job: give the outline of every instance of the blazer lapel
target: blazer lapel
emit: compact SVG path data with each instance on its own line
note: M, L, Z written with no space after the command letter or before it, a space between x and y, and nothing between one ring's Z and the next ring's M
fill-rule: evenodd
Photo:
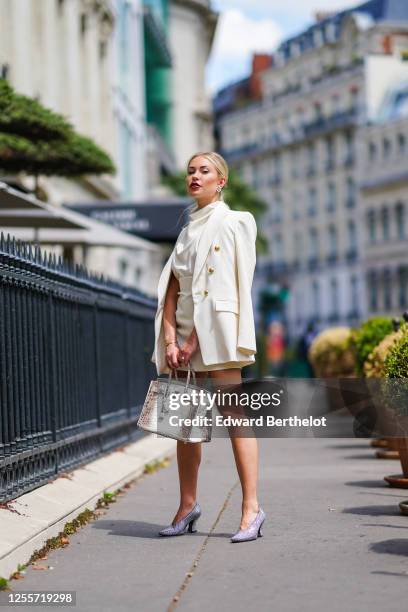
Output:
M222 223L225 217L227 216L231 209L226 203L221 201L209 218L202 232L198 242L196 259L194 269L192 283L194 284L199 275L204 264L215 233Z
M200 236L197 248L197 252L193 275L192 283L194 284L204 264L213 239L214 235L224 219L231 210L229 206L224 202L220 202L211 215L204 228ZM159 278L158 287L158 306L160 308L164 304L165 294L166 293L171 272L171 267L175 252L174 248L166 263Z

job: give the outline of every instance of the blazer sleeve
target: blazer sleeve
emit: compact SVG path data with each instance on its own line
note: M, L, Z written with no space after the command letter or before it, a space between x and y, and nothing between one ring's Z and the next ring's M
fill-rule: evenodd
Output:
M235 252L238 280L239 311L238 334L238 338L237 349L248 355L257 353L253 308L252 304L251 291L256 261L256 246L257 226L253 215L249 212L242 212L235 226L234 240L235 242Z

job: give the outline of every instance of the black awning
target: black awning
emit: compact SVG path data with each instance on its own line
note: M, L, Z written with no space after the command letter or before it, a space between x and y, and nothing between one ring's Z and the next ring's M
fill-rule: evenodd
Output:
M111 225L121 230L155 242L175 242L182 227L188 222L188 214L187 209L193 202L188 198L179 198L172 200L137 203L106 201L87 203L64 204L66 207L97 220Z

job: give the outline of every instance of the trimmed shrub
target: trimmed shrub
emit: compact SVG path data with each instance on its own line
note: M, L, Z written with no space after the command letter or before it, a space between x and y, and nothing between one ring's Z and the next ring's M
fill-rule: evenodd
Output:
M314 370L316 377L346 377L355 375L355 356L351 342L352 338L351 329L347 327L333 327L325 330L318 334L314 339L308 351L308 356Z
M373 317L364 322L359 328L352 330L352 342L355 348L357 372L358 375L363 375L365 362L375 347L389 334L393 331L392 319L385 317Z
M403 337L404 333L402 329L400 329L391 333L384 337L378 345L372 351L364 363L363 372L367 378L376 377L385 377L385 361L392 347Z

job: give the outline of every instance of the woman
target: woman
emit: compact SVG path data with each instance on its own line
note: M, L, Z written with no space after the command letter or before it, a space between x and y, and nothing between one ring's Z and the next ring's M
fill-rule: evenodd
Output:
M222 198L222 190L228 181L228 168L224 159L215 152L195 154L188 162L186 182L188 192L195 200L188 225L183 228L159 279L158 292L158 307L155 320L155 347L152 359L156 364L158 375L176 370L185 374L189 365L196 371L198 377L208 377L221 389L229 384L241 384L241 368L255 362L256 348L251 289L256 259L255 248L257 229L253 215L248 212L232 211ZM256 539L266 517L257 500L258 445L255 437L230 436L243 494L241 522L239 529L230 541L239 542ZM159 532L163 536L182 535L187 527L191 533L202 511L196 500L198 473L201 457L201 443L184 443L177 441L177 456L180 486L180 504L171 525Z

